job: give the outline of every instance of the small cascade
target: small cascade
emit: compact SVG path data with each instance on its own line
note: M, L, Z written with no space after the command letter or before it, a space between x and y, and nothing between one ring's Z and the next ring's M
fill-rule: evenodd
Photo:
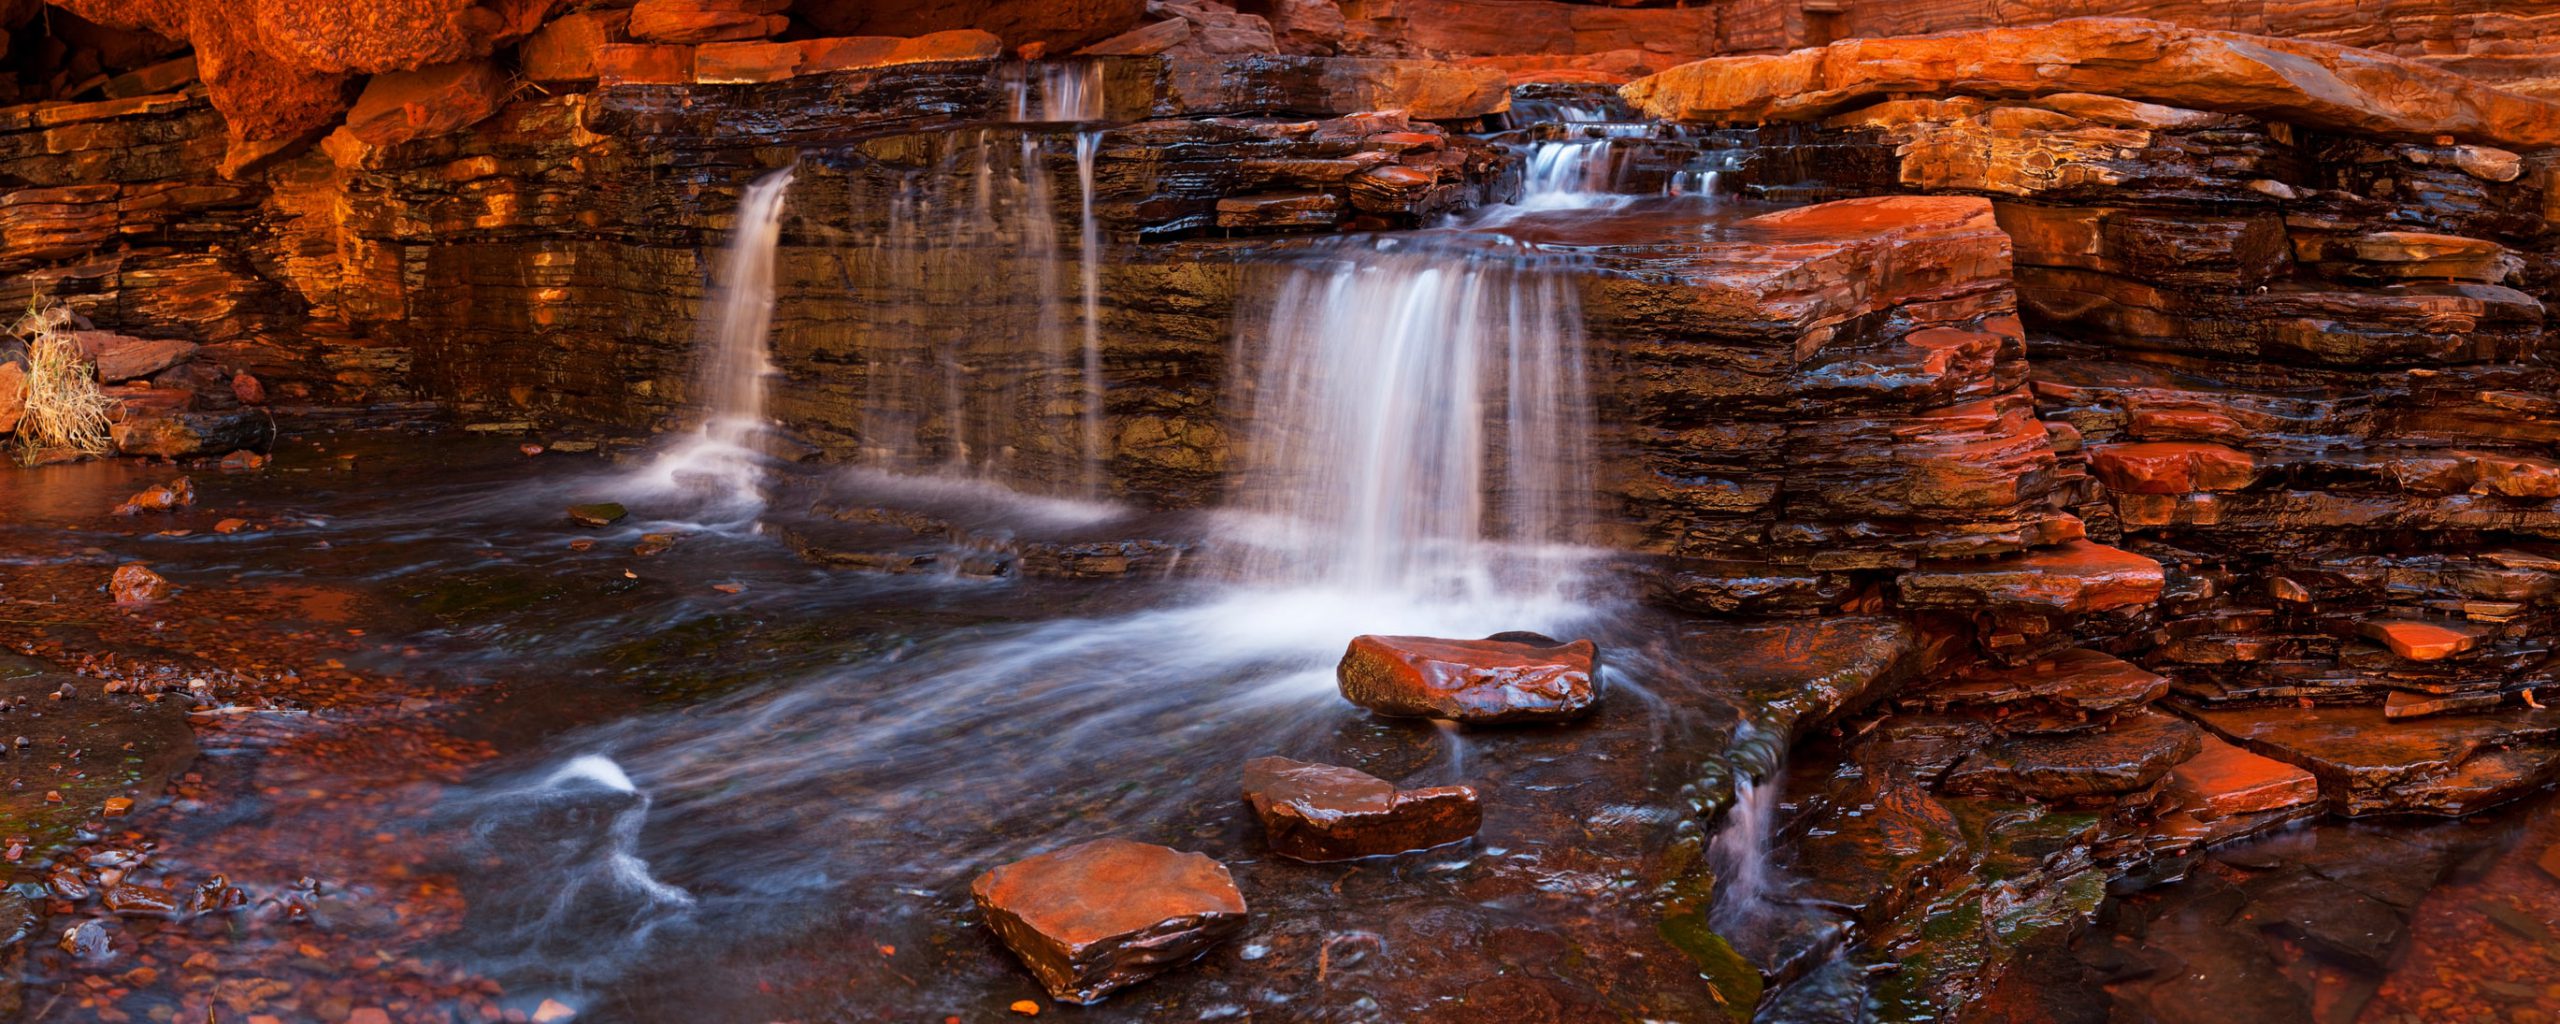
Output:
M1017 122L1081 122L1099 120L1103 115L1102 64L1091 60L1029 62L1004 65L1000 71L1010 102L1010 120Z
M784 203L794 172L786 167L755 180L743 192L731 240L718 263L710 313L704 320L703 358L696 376L702 419L697 431L660 455L640 474L639 483L654 491L706 498L705 522L750 519L763 507L760 487L764 457L756 444L769 425L764 413L767 379L771 372L769 341L776 296L776 258Z
M467 846L473 864L492 873L542 878L552 898L542 902L475 908L471 941L494 954L574 978L616 974L657 930L686 920L696 905L695 896L656 878L637 850L651 803L613 759L591 754L575 757L533 782L480 794L455 809L472 821Z
M1344 240L1287 269L1265 311L1240 326L1239 348L1248 354L1244 458L1236 504L1260 518L1247 577L1451 597L1477 597L1555 584L1574 576L1558 554L1572 542L1590 486L1584 448L1589 416L1579 302L1557 259L1471 231Z
M888 190L885 214L846 269L875 312L863 349L864 391L858 426L867 465L900 472L957 474L1060 496L1091 496L1101 490L1100 233L1093 212L1092 183L1100 133L1089 131L1072 137L1078 202L1073 243L1068 242L1058 207L1063 167L1053 169L1052 133L996 127L956 136L952 147L930 166L902 170Z
M1781 789L1777 775L1758 779L1745 775L1735 780L1734 798L1722 825L1709 842L1709 864L1716 877L1715 905L1710 920L1721 931L1743 933L1766 917L1774 885L1769 865Z

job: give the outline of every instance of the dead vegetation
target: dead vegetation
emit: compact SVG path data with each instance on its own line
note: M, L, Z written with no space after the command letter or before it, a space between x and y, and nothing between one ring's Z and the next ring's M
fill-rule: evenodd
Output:
M25 406L16 434L17 457L23 462L34 462L39 454L64 449L94 456L109 454L114 444L110 433L113 403L102 391L78 343L71 336L72 312L57 301L33 304L10 331L26 348L27 366Z

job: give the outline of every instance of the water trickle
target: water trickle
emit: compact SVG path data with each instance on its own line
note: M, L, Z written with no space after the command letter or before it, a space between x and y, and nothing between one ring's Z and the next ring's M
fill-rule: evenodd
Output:
M1719 931L1741 933L1754 927L1767 915L1774 886L1769 865L1781 789L1777 775L1756 779L1747 775L1737 778L1733 800L1723 824L1709 843L1709 863L1717 881L1712 922Z
M1006 64L1000 72L1011 100L1010 113L1012 121L1075 122L1098 120L1103 116L1102 65L1089 59Z
M1099 133L1085 132L1072 137L1079 194L1072 254L1062 229L1052 145L1061 133L998 127L955 137L951 148L927 165L899 171L869 242L850 252L848 270L874 311L861 345L865 399L857 422L865 465L901 472L932 472L982 478L1054 495L1089 496L1100 492L1101 396L1098 312L1103 244L1094 214L1093 180ZM1070 259L1082 302L1069 297Z
M705 502L699 517L708 525L749 520L764 507L760 487L765 458L757 444L769 426L764 410L767 379L771 372L769 342L776 297L775 270L784 203L794 172L787 167L758 178L743 191L731 239L716 268L714 297L703 327L703 359L696 373L701 420L696 430L649 463L635 481L652 492L690 497Z

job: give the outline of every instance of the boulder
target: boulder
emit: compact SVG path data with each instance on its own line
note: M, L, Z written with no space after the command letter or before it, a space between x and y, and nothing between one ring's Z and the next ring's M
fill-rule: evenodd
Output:
M1404 636L1363 636L1353 639L1336 671L1343 697L1381 715L1438 718L1468 724L1502 724L1569 720L1587 713L1595 701L1596 646L1588 639L1562 644L1534 635L1502 634L1477 641Z
M169 483L153 485L135 494L115 510L117 514L126 515L146 511L169 511L196 504L191 478L181 477Z
M1245 926L1247 906L1225 866L1203 855L1119 839L1090 841L994 868L975 879L971 895L990 927L1058 1001L1085 1004L1195 957Z
M146 605L165 600L173 593L173 586L143 563L135 562L119 566L111 576L109 587L115 601L118 605Z
M266 449L273 444L276 431L273 419L260 410L242 409L217 412L184 411L126 400L122 402L123 418L112 424L110 433L119 453L175 459L212 455L242 449Z
M72 331L72 339L80 348L84 357L94 365L100 383L115 384L156 374L191 358L200 346L184 340L139 338L106 331Z
M1402 791L1387 781L1350 768L1264 756L1245 763L1242 793L1266 829L1267 841L1274 852L1293 859L1317 862L1396 854L1459 842L1474 835L1481 823L1482 811L1475 788L1461 785Z
M506 74L490 60L472 60L418 70L380 74L369 80L347 117L345 125L332 134L331 151L339 156L342 167L352 165L347 153L351 142L376 149L464 129L495 113L506 102L511 88Z
M147 31L194 44L197 70L230 131L235 167L248 144L310 138L325 129L348 107L350 82L363 75L416 69L482 57L532 32L557 4L550 0L258 0L62 0L58 5L112 28Z
M527 79L538 82L565 82L588 81L598 78L600 53L606 44L628 40L629 11L601 10L570 13L550 22L523 43L519 51L522 72Z
M2185 28L2142 19L2077 18L2044 25L1888 39L1855 38L1783 54L1723 57L1697 61L1628 84L1621 94L1649 116L1696 123L1759 123L1815 120L1895 94L1967 95L2026 99L2058 93L2091 93L2196 110L2236 113L2337 132L2422 140L2444 135L2486 146L2527 150L2560 145L2560 103L2514 94L2411 60L2327 43Z

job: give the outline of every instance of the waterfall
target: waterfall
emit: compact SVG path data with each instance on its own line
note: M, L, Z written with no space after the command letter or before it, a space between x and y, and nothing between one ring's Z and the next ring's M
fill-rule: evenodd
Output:
M1077 134L1075 148L1080 201L1079 264L1081 290L1082 359L1084 398L1083 451L1086 475L1085 495L1098 497L1106 488L1103 480L1105 416L1099 313L1101 247L1095 211L1095 160L1101 136L1100 131L1084 131Z
M1253 515L1248 577L1464 598L1553 584L1572 575L1557 559L1570 542L1590 486L1583 448L1589 428L1579 299L1555 259L1473 232L1443 232L1349 240L1319 248L1284 273L1264 314L1242 324L1238 350L1248 353L1244 459L1236 505Z
M654 491L707 498L705 522L751 519L764 503L759 491L764 457L756 445L768 425L764 413L766 378L770 375L769 340L776 295L776 258L784 203L794 172L787 167L758 178L743 191L730 243L718 261L710 312L703 324L703 357L696 375L701 421L696 432L666 451L641 472L638 483Z
M1102 65L1092 60L1050 62L1032 62L1004 65L1000 73L1011 100L1010 113L1013 122L1076 122L1098 120L1103 116Z
M1768 866L1781 788L1777 776L1759 779L1743 776L1735 781L1734 799L1720 828L1709 842L1709 864L1716 877L1715 903L1711 921L1719 931L1742 933L1766 914L1773 885Z
M1059 496L1088 496L1101 490L1100 269L1103 246L1094 211L1093 182L1099 135L1089 131L1073 137L1078 200L1076 238L1063 237L1050 132L992 126L960 137L930 165L898 172L881 219L849 270L872 301L861 351L865 400L857 427L865 463L875 468L989 480ZM1071 306L1068 260L1074 258L1081 312Z

